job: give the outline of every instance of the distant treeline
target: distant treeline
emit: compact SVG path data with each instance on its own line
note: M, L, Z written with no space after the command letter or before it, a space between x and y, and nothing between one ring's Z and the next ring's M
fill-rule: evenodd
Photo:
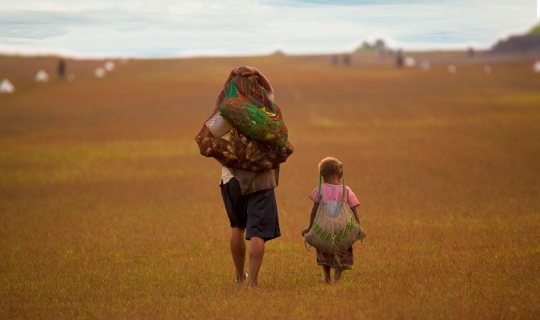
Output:
M540 53L540 25L536 25L528 34L522 35L518 35L512 36L504 40L500 40L492 47L491 52L496 53Z

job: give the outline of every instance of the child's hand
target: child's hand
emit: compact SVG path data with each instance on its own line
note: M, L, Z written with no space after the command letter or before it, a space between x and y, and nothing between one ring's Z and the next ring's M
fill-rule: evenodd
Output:
M307 227L303 229L302 231L302 235L304 238L306 233L307 234L310 230L311 228L309 227Z

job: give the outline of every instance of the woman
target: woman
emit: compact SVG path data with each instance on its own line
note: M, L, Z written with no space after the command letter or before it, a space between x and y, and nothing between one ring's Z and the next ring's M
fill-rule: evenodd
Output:
M265 242L280 236L277 206L274 189L278 184L279 168L259 172L255 172L232 168L222 167L222 174L220 186L223 200L230 222L231 231L230 242L231 253L236 271L236 283L247 283L249 288L258 288L258 274L263 261ZM214 111L220 107L232 81L245 94L262 101L265 97L274 100L274 92L270 83L260 71L253 67L246 66L233 69L216 101ZM249 251L249 277L244 271L246 245L244 239L250 240ZM260 90L261 86L265 90Z

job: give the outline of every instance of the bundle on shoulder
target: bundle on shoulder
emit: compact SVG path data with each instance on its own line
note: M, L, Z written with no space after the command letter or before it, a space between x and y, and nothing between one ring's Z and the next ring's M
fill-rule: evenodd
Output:
M235 75L220 96L217 107L195 139L199 146L201 154L207 157L213 157L224 166L252 171L263 171L276 168L288 158L293 152L293 148L288 139L288 130L282 118L281 111L277 105L267 97L266 90L259 85L257 75L246 76Z

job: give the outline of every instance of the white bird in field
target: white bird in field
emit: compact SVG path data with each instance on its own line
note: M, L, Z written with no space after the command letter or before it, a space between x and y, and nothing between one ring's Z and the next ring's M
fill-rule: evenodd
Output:
M539 60L535 62L533 66L533 71L536 73L540 73L540 60Z
M99 78L103 78L105 76L106 72L103 68L100 67L98 68L94 71L94 77Z
M406 58L405 56L404 63L406 67L414 67L416 63L415 59L413 57L409 56L407 56Z
M104 65L105 70L108 72L110 72L114 70L115 69L115 65L114 62L110 61L107 61Z
M42 69L38 71L38 72L35 76L35 81L38 82L48 82L49 78L49 76L45 70Z
M0 93L13 93L15 89L15 88L10 81L6 78L5 80L4 78L0 84Z
M424 71L428 71L430 68L430 62L426 60L423 60L421 63L421 69Z

